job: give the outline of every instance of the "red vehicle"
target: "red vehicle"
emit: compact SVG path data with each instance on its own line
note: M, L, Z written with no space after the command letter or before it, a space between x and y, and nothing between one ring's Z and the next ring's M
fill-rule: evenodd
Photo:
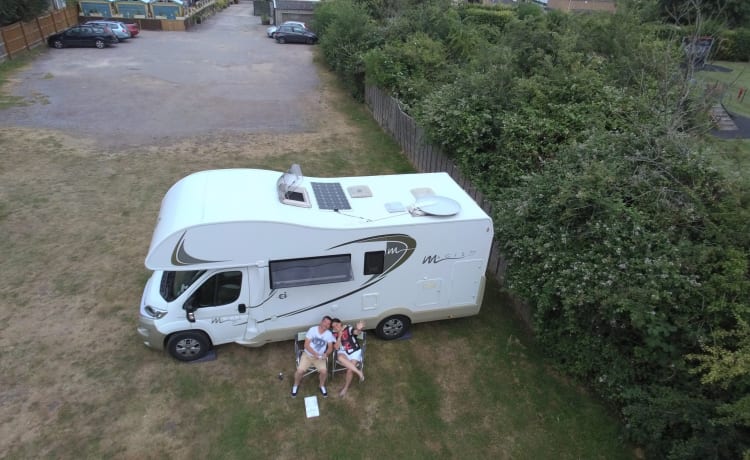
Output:
M123 21L124 18L108 18L107 21L114 21L123 22L131 34L131 37L135 37L139 34L140 30L140 27L138 23L128 23Z

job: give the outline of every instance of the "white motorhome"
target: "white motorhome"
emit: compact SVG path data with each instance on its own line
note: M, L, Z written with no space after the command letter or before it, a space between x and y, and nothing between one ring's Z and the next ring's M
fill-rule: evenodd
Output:
M305 178L295 164L287 173L250 169L209 170L189 175L173 185L164 197L145 264L153 273L143 290L138 331L149 348L166 349L176 360L189 361L201 358L212 346L233 342L247 346L259 346L272 341L291 340L297 332L319 322L324 314L350 321L365 320L383 340L402 337L412 323L473 315L480 311L493 232L492 220L447 173L437 173L335 178Z

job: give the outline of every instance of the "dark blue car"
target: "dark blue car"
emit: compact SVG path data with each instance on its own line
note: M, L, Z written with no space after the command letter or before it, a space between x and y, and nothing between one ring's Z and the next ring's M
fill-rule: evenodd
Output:
M273 33L277 43L302 43L313 44L317 42L318 38L316 34L301 26L293 24L283 24Z
M87 25L78 25L52 35L47 38L47 42L48 46L60 49L66 47L81 47L92 46L100 49L110 45L110 44L117 43L118 39L110 29L106 27L98 27Z

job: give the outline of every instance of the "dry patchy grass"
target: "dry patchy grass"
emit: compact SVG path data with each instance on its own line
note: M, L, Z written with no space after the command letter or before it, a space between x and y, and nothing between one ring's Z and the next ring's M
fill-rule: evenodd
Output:
M319 99L320 121L307 133L288 135L248 135L240 133L148 147L101 151L96 142L50 131L0 127L0 274L0 354L0 450L6 458L296 458L304 452L306 457L515 458L560 451L558 458L617 458L625 449L614 438L615 429L580 435L580 423L555 424L546 408L534 404L532 366L524 354L512 353L497 297L489 300L479 318L416 326L413 340L392 342L369 341L365 384L355 382L346 398L321 401L321 418L305 420L302 397L316 393L315 378L307 378L297 399L288 398L293 366L291 340L252 350L233 345L220 347L216 361L193 364L179 363L142 345L136 332L138 303L147 274L143 264L161 198L170 185L190 172L211 168L258 167L281 170L298 161L309 175L381 174L403 169L403 158L361 145L358 126L332 107L342 106L342 96L323 85ZM553 402L578 416L580 397L554 391ZM595 405L585 401L585 418L612 423ZM330 385L332 396L344 381L340 373Z

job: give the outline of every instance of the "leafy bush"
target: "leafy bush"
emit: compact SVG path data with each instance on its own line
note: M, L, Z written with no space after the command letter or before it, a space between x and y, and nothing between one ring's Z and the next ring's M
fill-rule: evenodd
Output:
M369 51L364 57L367 79L368 83L388 90L404 104L408 107L414 102L422 100L432 89L436 81L440 81L440 75L446 67L446 50L442 43L434 40L422 32L417 32L405 38L403 42L386 43L384 47Z
M735 30L729 30L723 31L716 41L715 41L712 58L718 60L736 62L746 62L750 61L750 34L750 29L739 29Z
M500 29L504 28L506 24L517 17L515 12L506 8L488 7L484 7L472 4L462 9L460 14L471 24L483 24L492 26ZM534 11L542 11L535 7Z
M535 305L534 320L536 335L565 370L588 384L606 399L621 408L630 439L644 445L653 458L731 458L747 447L748 439L741 423L727 423L718 429L719 408L736 400L737 394L702 387L685 357L713 336L713 329L731 324L735 315L746 315L749 296L747 238L742 221L726 215L728 208L737 210L736 193L710 167L702 155L691 154L687 145L639 125L643 138L636 132L591 137L584 143L564 149L540 172L525 175L516 185L497 194L496 233L510 262L507 277L509 288Z
M3 0L0 4L0 26L3 26L15 23L15 22L31 20L47 11L50 5L48 0Z
M320 37L320 46L326 62L339 76L349 89L353 96L361 100L364 94L364 54L369 50L376 47L381 41L379 31L362 6L350 0L335 0L321 3L316 9L314 22L316 30Z
M685 56L679 45L686 28L641 26L639 17L625 10L617 15L534 14L529 9L516 16L505 10L467 6L446 9L440 1L391 9L388 13L363 20L366 11L347 0L335 0L321 4L327 35L335 23L374 34L333 40L323 53L342 77L366 73L368 82L386 88L403 101L430 138L457 161L465 175L495 203L495 233L508 261L507 286L517 295L534 306L534 332L563 371L585 383L620 412L630 439L644 446L653 458L737 458L750 444L750 369L750 365L725 366L727 358L750 363L746 324L750 322L750 236L747 198L730 182L715 171L696 133L704 132L705 104L682 64ZM725 33L733 54L747 52L745 31ZM728 369L724 380L712 379L717 369Z

